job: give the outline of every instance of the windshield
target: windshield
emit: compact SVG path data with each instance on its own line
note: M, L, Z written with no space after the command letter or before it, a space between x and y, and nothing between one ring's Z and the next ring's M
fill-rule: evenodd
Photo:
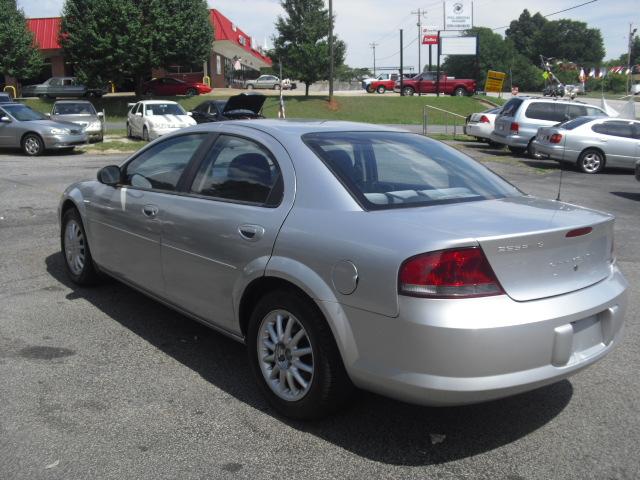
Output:
M145 108L145 116L177 115L186 115L185 111L180 105L173 103L168 103L164 104L146 104L144 108Z
M302 137L304 142L316 153L364 208L370 210L501 198L522 195L517 189L472 159L441 143L411 133L377 132L333 132L307 134Z
M3 109L8 113L14 118L19 121L43 120L47 118L44 115L38 112L31 109L31 108L21 104L15 104L11 105L3 105Z
M83 102L82 103L59 103L54 105L53 112L54 115L96 115L96 112L92 104Z

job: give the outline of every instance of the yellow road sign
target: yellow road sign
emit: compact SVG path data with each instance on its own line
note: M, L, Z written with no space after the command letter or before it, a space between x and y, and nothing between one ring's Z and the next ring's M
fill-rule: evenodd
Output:
M485 92L502 92L503 86L504 81L506 77L506 73L502 72L495 71L489 70L487 74L485 85Z

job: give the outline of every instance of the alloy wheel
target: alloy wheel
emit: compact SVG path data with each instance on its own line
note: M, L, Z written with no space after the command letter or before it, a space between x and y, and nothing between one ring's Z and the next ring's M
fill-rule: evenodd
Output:
M600 154L596 152L587 152L583 157L581 161L582 166L583 170L587 173L594 173L598 172L601 168L602 164L602 158Z
M64 251L66 260L70 270L75 275L81 275L85 266L86 258L86 250L85 239L81 227L74 219L68 221L65 228L64 243Z
M314 361L313 350L308 333L300 321L292 314L285 310L274 310L267 314L263 319L259 327L259 334L257 338L257 346L258 360L262 374L269 388L280 398L289 401L297 401L303 398L308 392L312 384L314 373Z
M30 136L25 139L24 144L24 148L26 152L30 155L37 155L40 153L41 147L40 141L34 136Z

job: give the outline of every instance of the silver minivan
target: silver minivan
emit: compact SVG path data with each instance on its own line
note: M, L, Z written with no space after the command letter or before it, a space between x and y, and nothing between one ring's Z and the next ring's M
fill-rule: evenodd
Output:
M581 102L547 99L536 97L516 97L508 101L504 106L500 115L496 118L494 130L490 137L492 141L502 145L506 145L512 153L531 153L531 145L540 127L549 127L562 122L583 116L601 117L607 115L602 109Z

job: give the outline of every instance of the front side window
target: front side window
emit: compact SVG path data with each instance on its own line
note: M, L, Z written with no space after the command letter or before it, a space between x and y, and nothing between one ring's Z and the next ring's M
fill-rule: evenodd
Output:
M250 140L238 137L222 135L218 139L213 147L201 165L191 187L191 192L197 194L215 198L273 206L279 204L282 196L282 189L276 186L281 183L279 168L268 151L260 145Z
M598 133L613 136L627 138L633 138L634 134L633 129L633 125L631 122L613 121L608 122L604 122L601 124L592 126L592 130Z
M207 134L192 134L173 137L161 142L146 150L125 166L123 184L145 189L154 189L166 191L175 191L185 168L205 138Z
M339 179L356 200L367 210L439 204L500 198L522 195L517 189L470 158L445 145L414 134L387 132L329 132L303 135L303 140Z

